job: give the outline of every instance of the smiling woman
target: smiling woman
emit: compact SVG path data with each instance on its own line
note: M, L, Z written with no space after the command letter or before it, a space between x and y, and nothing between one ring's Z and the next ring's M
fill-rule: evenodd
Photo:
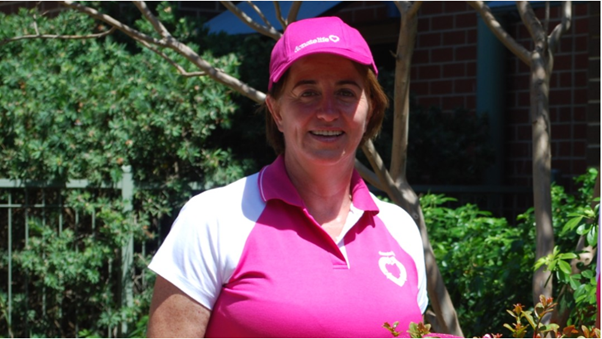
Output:
M388 321L399 320L398 331L407 331L411 322L420 322L427 305L426 278L421 237L413 219L398 206L380 201L372 195L354 167L357 147L378 133L388 101L376 79L377 71L370 50L361 35L338 18L326 17L299 21L290 25L275 46L271 56L269 93L265 103L268 138L279 156L274 162L257 173L224 187L205 192L192 198L181 211L168 236L149 267L159 275L153 298L148 331L148 336L271 337L379 337L389 335L382 325Z

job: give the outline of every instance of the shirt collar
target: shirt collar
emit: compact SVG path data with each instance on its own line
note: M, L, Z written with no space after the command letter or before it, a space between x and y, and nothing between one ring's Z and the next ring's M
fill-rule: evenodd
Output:
M297 206L305 209L305 205L287 174L284 161L284 157L281 154L273 163L263 168L258 175L258 184L262 199L266 202L273 199L281 200L291 205ZM353 206L360 210L378 212L379 210L371 196L368 188L355 168L351 180L351 187Z

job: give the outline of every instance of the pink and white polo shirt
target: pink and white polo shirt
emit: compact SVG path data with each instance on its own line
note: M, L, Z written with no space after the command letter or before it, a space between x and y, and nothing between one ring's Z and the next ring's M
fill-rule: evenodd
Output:
M417 227L410 216L398 206L380 201L371 194L358 173L354 172L351 185L353 204L341 236L335 241L325 232L309 213L287 175L282 157L278 157L276 161L255 174L223 187L207 191L192 198L182 209L169 234L148 267L212 311L206 333L207 337L390 337L390 333L381 326L386 322L400 321L399 330L406 330L410 322L420 322L428 303L422 241Z

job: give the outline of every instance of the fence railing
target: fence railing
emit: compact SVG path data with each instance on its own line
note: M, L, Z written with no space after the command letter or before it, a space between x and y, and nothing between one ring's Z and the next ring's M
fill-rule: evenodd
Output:
M5 218L0 219L0 226L6 221L5 243L7 250L7 274L6 287L7 295L6 316L8 324L13 324L13 280L14 276L13 249L21 246L28 247L30 235L29 223L31 214L40 217L44 226L51 223L57 226L57 231L59 235L63 232L65 221L65 210L71 208L64 203L66 191L77 189L113 190L117 195L121 190L121 197L124 203L124 212L131 212L135 186L130 167L124 166L121 180L114 183L91 187L88 180L71 180L66 183L4 179L0 179L0 215L5 215ZM131 273L134 259L134 242L133 235L129 234L125 243L120 250L120 285L119 299L122 306L133 306L133 285ZM76 208L73 212L73 223L77 226L80 222L80 213ZM92 210L90 222L92 230L96 228L96 211ZM119 333L124 334L128 332L127 322L122 322ZM29 291L25 283L24 292L27 299ZM45 302L46 296L45 293L42 313L45 314ZM113 332L110 327L107 331L109 337ZM15 239L15 234L20 235L20 239ZM141 248L144 252L145 245Z
M13 308L13 292L14 276L13 249L22 245L26 247L30 238L29 221L31 214L41 218L43 224L50 224L57 225L57 233L61 233L66 222L65 211L70 208L65 202L65 193L70 190L110 190L115 197L123 200L124 212L130 212L133 208L132 204L135 190L146 189L157 189L151 185L135 185L129 166L124 166L121 180L115 183L91 186L89 180L71 180L66 183L59 183L19 180L0 179L0 239L5 239L5 244L0 244L0 248L7 245L7 278L6 282L7 300L7 323L12 324ZM473 202L477 203L479 199L486 200L487 206L480 206L491 211L504 205L501 201L505 196L520 195L529 195L530 187L474 186L414 186L414 190L418 193L444 193L448 195L460 197L459 203ZM124 244L119 250L120 290L118 295L120 306L132 306L134 289L131 272L134 264L135 249L133 235L130 234ZM127 322L122 322L118 331L114 328L107 328L107 338L114 333L124 334L128 333L128 326ZM68 222L76 225L81 222L79 211L75 208ZM93 230L98 226L94 209L86 222L90 223ZM190 186L192 190L200 191L200 184L193 182ZM138 250L144 257L146 250L146 246L138 246ZM25 296L28 292L25 285ZM4 236L1 230L6 230Z

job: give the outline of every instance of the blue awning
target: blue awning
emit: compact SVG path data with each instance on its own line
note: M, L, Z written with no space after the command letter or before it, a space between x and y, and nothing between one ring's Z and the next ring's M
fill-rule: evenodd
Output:
M232 35L239 34L245 34L256 33L256 31L243 22L228 10L227 10L208 21L206 25L211 33L217 33L221 31ZM297 19L302 19L316 17L342 2L340 1L304 1L301 6L298 14ZM281 31L282 27L279 21L276 17L276 11L272 1L256 1L254 3L261 11L267 19L277 30ZM264 22L253 8L246 2L241 2L236 6L258 23L264 25ZM279 1L282 16L286 18L292 3L291 1Z

